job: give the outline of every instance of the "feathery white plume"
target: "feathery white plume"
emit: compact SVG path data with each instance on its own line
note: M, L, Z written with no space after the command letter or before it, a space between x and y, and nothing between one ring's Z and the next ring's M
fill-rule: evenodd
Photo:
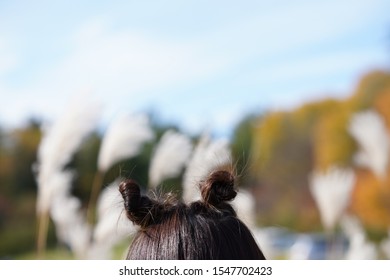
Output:
M231 155L228 141L222 139L211 141L207 135L203 135L195 149L191 158L187 165L187 167L183 179L183 199L186 203L199 199L200 195L198 186L200 181L206 178L206 176L216 168L227 164L231 164Z
M36 168L37 174L36 178L38 187L37 206L37 211L39 220L38 241L38 255L42 254L45 249L48 225L50 215L54 221L59 239L66 243L78 257L82 257L88 247L90 234L90 229L80 214L80 204L78 200L70 196L71 182L73 176L72 172L64 171L66 164L71 160L75 153L79 148L86 136L94 130L97 123L101 106L96 102L83 95L72 100L65 112L56 122L44 131L42 140L38 148Z
M371 242L366 239L365 233L360 223L357 218L348 215L344 215L340 222L341 226L349 241L349 246L347 251L345 255L345 259L353 260L354 259L370 260L377 259L378 255L376 246Z
M255 199L251 193L241 188L237 193L237 195L231 204L237 212L237 216L252 230L256 227L255 203Z
M51 183L56 180L51 176L60 172L63 168L71 159L79 148L86 136L95 129L101 107L98 103L92 101L84 97L84 99L77 99L73 100L65 111L65 114L60 118L48 129L44 132L42 140L38 148L37 176L38 192L37 212L48 211L50 206L50 202L52 198L54 185Z
M107 242L117 241L133 233L136 228L130 220L126 216L124 209L124 204L123 199L118 189L119 182L115 181L104 189L103 190L99 198L97 207L98 213L98 222L95 228L94 233L94 240L98 242L106 241Z
M114 120L110 125L103 138L98 158L98 167L99 171L104 172L108 170L112 165L121 160L132 157L138 154L141 148L144 143L153 139L154 135L152 130L150 127L148 118L144 115L121 115Z
M53 170L50 174L50 176L46 176L45 180L40 183L40 188L38 188L37 205L37 212L41 213L45 211L49 211L53 204L56 197L62 197L66 196L69 191L71 187L71 183L73 178L73 172L69 171L65 171Z
M340 218L347 206L349 202L352 190L353 190L355 179L355 175L351 169L341 169L336 167L332 167L328 171L323 173L319 172L315 172L309 177L310 190L320 211L321 219L325 228L328 230L332 230Z
M355 158L356 162L361 165L368 167L380 178L384 177L388 166L390 147L390 138L385 124L382 117L377 112L372 110L368 110L354 115L351 120L348 128L350 133L358 143L360 147L360 149Z
M132 234L136 231L136 227L126 216L124 209L123 199L118 189L119 181L115 181L103 189L99 197L97 208L97 212L98 220L93 233L93 243L90 251L89 258L96 259L107 259L111 258L110 254L112 249L116 244Z
M275 259L279 257L280 257L275 248L274 241L276 235L273 228L264 228L256 227L252 229L251 230L251 231L256 242L258 244L262 251L264 255L267 259Z
M68 245L77 258L84 259L90 245L91 229L86 220L80 208L81 202L76 197L70 196L57 198L57 204L51 208L51 215L56 227L57 236L64 244ZM62 212L66 209L66 213Z
M82 212L81 207L81 201L77 198L70 195L70 192L62 195L56 195L53 199L53 203L50 209L50 215L55 225L58 239L68 246L77 258L81 259L85 258L87 252L90 244L91 228L87 223L85 217L85 213Z
M172 130L167 130L161 138L154 151L152 157L149 170L149 186L154 188L164 180L164 179L171 178L178 176L188 161L192 151L192 144L190 139L186 135L176 132Z
M197 145L189 162L183 178L183 200L187 203L200 199L199 183L203 180L213 171L220 166L231 165L232 161L232 157L228 141L224 139L220 139L212 141L206 134L204 134ZM255 212L255 201L252 195L248 192L242 189L241 189L235 198L232 202L232 205L236 211L238 216L246 225L252 229L254 229L256 224Z

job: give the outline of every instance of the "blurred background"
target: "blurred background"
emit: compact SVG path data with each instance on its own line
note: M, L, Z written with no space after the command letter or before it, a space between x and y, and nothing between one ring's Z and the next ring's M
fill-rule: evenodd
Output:
M270 259L390 259L390 16L390 2L383 0L307 1L142 1L6 1L0 3L0 259L28 259L121 258L132 237L120 238L106 248L90 250L89 241L98 239L93 232L99 222L87 218L92 197L105 189L119 177L133 177L146 187L152 183L152 160L166 133L173 131L187 139L185 150L177 149L183 157L173 173L154 180L155 184L183 195L188 165L205 136L219 148L210 154L217 163L225 164L224 157L227 153L238 174L238 188L250 196L249 223L260 245ZM166 168L176 156L174 149L165 157ZM99 220L104 210L92 210ZM61 214L74 213L72 221Z

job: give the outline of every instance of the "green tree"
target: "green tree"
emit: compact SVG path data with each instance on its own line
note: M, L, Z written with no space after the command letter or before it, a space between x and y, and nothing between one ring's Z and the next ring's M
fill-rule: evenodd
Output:
M231 143L231 147L234 164L238 174L239 184L243 186L251 185L254 179L251 177L249 165L251 164L253 151L252 152L253 147L252 146L254 129L256 124L259 120L261 116L253 114L249 114L243 118L234 129Z
M37 154L37 150L41 137L40 123L35 120L30 120L26 127L13 130L10 134L10 142L8 147L12 158L10 162L12 166L10 175L11 177L13 193L16 194L26 191L35 193L36 189L36 184L33 170L33 166L36 161Z

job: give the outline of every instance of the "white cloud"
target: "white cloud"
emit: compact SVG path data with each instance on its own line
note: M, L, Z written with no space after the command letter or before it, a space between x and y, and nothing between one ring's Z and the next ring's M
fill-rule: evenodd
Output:
M31 73L34 77L33 81L15 88L8 87L7 91L8 99L4 100L7 107L1 114L2 119L10 119L19 120L30 115L56 116L66 100L79 92L91 91L102 98L109 107L111 103L121 107L125 101L131 106L141 102L145 103L158 96L162 90L187 83L191 84L214 75L225 66L225 62L206 55L190 44L149 37L139 33L129 30L111 31L108 21L94 20L85 23L77 30L69 41L71 51L61 59L50 63L48 67L37 73Z
M77 34L72 53L62 59L48 74L56 85L66 85L70 82L75 86L88 86L93 88L98 92L109 94L115 93L121 95L131 93L135 94L153 90L158 90L184 83L190 83L213 75L225 66L224 61L215 59L211 56L205 56L192 46L178 41L170 41L159 38L152 38L131 30L111 31L104 24L86 23L86 26L82 26Z

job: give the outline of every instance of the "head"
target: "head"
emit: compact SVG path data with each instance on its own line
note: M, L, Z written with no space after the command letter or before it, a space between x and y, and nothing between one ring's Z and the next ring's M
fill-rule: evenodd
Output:
M234 188L234 177L229 171L215 171L204 181L200 183L201 200L187 205L171 197L165 199L157 200L141 195L139 185L134 181L129 179L122 182L119 188L124 200L125 210L128 218L140 227L128 251L127 259L140 259L144 260L169 259L181 260L200 259L266 259L262 253L248 228L237 216L235 211L229 202L233 200L237 193Z

